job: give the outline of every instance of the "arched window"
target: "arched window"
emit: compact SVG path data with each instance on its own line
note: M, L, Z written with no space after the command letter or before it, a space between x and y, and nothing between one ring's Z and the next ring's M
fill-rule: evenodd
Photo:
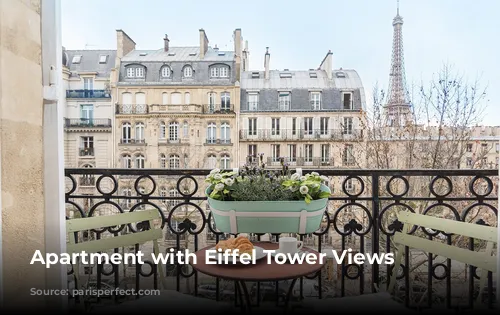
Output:
M180 166L180 160L178 155L176 154L171 154L169 158L169 168L172 169L178 169Z
M159 138L161 139L165 139L166 137L166 126L164 122L162 122L164 121L160 122L159 134Z
M168 103L168 93L164 92L162 94L162 103L163 105L167 105Z
M190 99L190 94L191 93L187 92L184 95L184 103L187 105L191 104Z
M163 66L161 70L161 74L162 78L170 78L171 76L171 70L169 66L165 65L166 66Z
M160 154L160 167L162 168L166 168L166 158L165 154Z
M143 155L142 154L138 154L137 156L136 154L135 163L135 167L138 168L144 168L145 164L145 159Z
M121 105L120 112L123 113L127 114L132 113L133 102L132 99L132 94L128 92L124 92L123 94L122 92L122 101Z
M226 111L230 110L230 93L228 92L222 92L221 95L221 110Z
M213 154L209 154L207 160L207 166L209 169L213 169L216 168L217 160L215 155Z
M221 128L221 143L229 143L231 142L230 137L230 128L229 124L225 122L226 123L222 123Z
M186 138L188 137L188 131L189 131L188 127L188 123L189 122L185 121L183 123L183 137Z
M208 95L208 111L209 113L213 113L215 111L216 97L217 94L214 92L209 92Z
M142 123L137 123L135 127L135 142L139 143L143 143L144 141L144 124Z
M172 141L178 141L179 135L179 124L176 122L170 122L169 127L169 140Z
M127 122L122 124L122 143L130 143L131 137L131 124Z
M184 67L183 72L183 77L187 78L191 78L193 75L193 70L191 66L188 65Z
M178 189L170 189L169 192L169 197L174 198L180 197L180 193L176 190ZM173 200L169 200L169 203L170 207L174 207L182 202L180 201L182 200L174 199Z
M139 92L135 94L135 101L136 99L135 106L135 113L139 114L148 112L147 111L146 108L147 110L146 94L142 92Z
M221 157L221 169L229 169L230 167L230 160L229 155L225 154L224 153Z
M208 144L212 144L216 143L216 124L212 122L213 123L209 123L207 129L207 142Z
M127 154L126 154L122 156L122 167L125 168L132 168L132 163L131 156Z
M171 93L171 97L170 102L171 105L182 105L182 94L179 92L173 92L175 93Z

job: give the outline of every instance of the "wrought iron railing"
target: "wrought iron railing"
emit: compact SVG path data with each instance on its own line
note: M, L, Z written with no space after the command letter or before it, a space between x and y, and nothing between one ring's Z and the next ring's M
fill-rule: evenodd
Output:
M93 90L80 89L76 90L66 90L66 98L111 98L111 94L110 91L106 90Z
M399 211L409 211L479 224L497 226L498 192L499 177L497 170L428 170L304 169L303 173L315 171L330 178L332 192L321 229L312 234L299 236L308 246L323 251L352 249L352 253L388 253L395 250L390 237L403 226L394 216ZM162 248L166 251L172 248L176 250L197 250L208 244L213 244L229 236L216 230L208 207L205 203L204 178L211 170L129 169L109 169L84 168L65 170L67 190L66 194L67 218L97 216L149 208L157 209L162 217L160 224L165 231L165 237ZM449 308L472 308L478 291L478 280L476 269L451 260L407 249L407 255L398 276L397 292L409 307L431 307L437 303L442 303ZM312 296L323 298L330 296L342 297L373 292L376 287L385 287L392 269L389 265L364 265L342 261L340 265L329 265L317 274L302 278L297 283L301 298L308 294L304 288L313 281L316 292ZM125 267L116 265L106 269L98 265L97 283L109 279L117 288L121 283L121 278L127 271L132 277L137 291L146 279L157 276L157 270L150 262L142 266ZM175 264L164 266L173 288L197 295L202 295L201 276L188 266ZM472 239L462 239L435 231L414 229L410 232L475 251L485 245ZM225 298L230 284L223 280L210 278L214 281L215 290L214 295L218 300ZM490 308L493 304L495 286L490 272L483 300ZM88 181L84 181L87 190L83 194L79 192L78 178L95 177L95 188L93 196L88 194ZM94 231L94 237L111 237L120 232L111 227L104 231ZM125 232L132 233L144 227L138 226ZM281 235L270 235L271 239L277 241ZM251 235L252 239L259 240L263 235ZM276 300L278 296L278 282L276 288Z
M253 129L255 130L245 129L240 131L240 140L249 141L284 141L282 140L295 141L301 140L308 141L327 141L331 140L350 141L361 140L363 137L363 130L359 129Z
M65 127L68 128L90 128L94 127L103 128L110 128L111 126L111 119L107 119L103 118L104 119L95 118L97 119L91 118L93 119L85 118L65 118Z

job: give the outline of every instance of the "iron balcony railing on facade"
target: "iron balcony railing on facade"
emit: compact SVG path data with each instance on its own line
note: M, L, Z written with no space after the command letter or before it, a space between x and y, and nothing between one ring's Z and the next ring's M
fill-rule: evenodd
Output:
M359 113L363 110L360 108L356 109L351 107L346 108L343 103L341 108L329 108L325 107L322 103L318 103L314 101L310 101L306 107L306 108L294 106L294 103L288 101L268 102L264 103L260 102L249 101L246 103L247 107L240 110L243 112L285 112L289 111L294 112L332 112L355 113Z
M81 89L78 89L74 90L66 90L66 98L111 98L111 94L109 90L95 90Z
M149 113L149 108L147 104L116 104L116 114L145 114Z
M322 157L305 157L299 156L292 157L285 156L281 157L267 157L267 166L277 166L281 167L281 158L283 158L283 162L287 164L287 165L291 167L295 166L324 167L334 167L334 160L328 156ZM249 158L254 161L255 161L255 158Z
M99 119L91 118L93 119L85 118L65 118L65 127L68 128L91 128L95 127L100 128L110 128L112 123L111 119Z
M189 144L189 139L173 138L164 138L158 140L158 145L176 145L185 144Z
M94 156L94 148L92 147L88 147L86 148L80 148L79 151L79 156L84 157L90 156Z
M497 227L499 171L486 169L432 170L395 170L349 169L303 167L301 173L306 174L315 171L329 178L329 185L332 191L320 229L312 234L287 236L298 237L308 246L321 252L350 249L353 255L357 253L371 254L394 253L395 249L392 238L396 231L401 231L403 226L396 215L399 211L408 211L460 221ZM172 248L176 251L192 250L210 246L230 236L217 230L206 201L205 179L212 169L117 169L79 168L65 169L67 213L74 213L76 217L88 217L147 209L157 209L162 218L156 223L163 228L169 240L160 250L164 252ZM465 309L475 307L478 285L477 268L451 260L435 259L434 255L406 249L405 260L397 276L396 293L408 308L444 307ZM338 264L327 259L324 271L300 279L295 288L300 291L300 296L321 299L328 296L341 298L348 295L368 294L387 286L393 265L380 263L365 264L343 260ZM156 288L158 281L144 281L150 277L158 278L158 268L154 268L151 261L144 267L117 264L97 277L97 287L105 280L117 287L125 283L134 283L136 292L151 285ZM468 250L480 250L486 245L473 239L464 240L441 232L413 227L409 233L423 237L440 239L445 243ZM187 290L183 280L189 279L196 296L202 281L196 271L186 271L177 263L159 266L171 271L168 278L178 291ZM100 231L89 232L95 237L112 237L121 233L134 233L148 228L138 224L123 231L116 226ZM491 271L487 276L482 302L490 308L494 307L495 285ZM76 179L82 176L95 176L93 195L79 191ZM221 300L223 287L230 283L214 277L214 299ZM126 250L147 251L150 245L146 244ZM315 292L306 292L306 282L317 288ZM278 241L281 235L269 235L271 241ZM89 200L94 206L90 209L82 205ZM251 239L260 241L262 236L250 234ZM419 279L420 287L412 287L415 278ZM165 208L165 203L175 203L175 207ZM68 271L69 278L73 275L74 268ZM278 287L285 286L284 282L277 282ZM174 194L164 192L174 189ZM257 288L266 284L256 283ZM280 299L277 289L275 298Z
M206 138L205 144L210 145L231 145L231 140L229 139L214 139L208 138L207 140Z
M363 137L363 130L359 129L245 129L240 131L240 140L249 141L296 141L300 140L311 141L326 141L330 140L343 141L352 141L361 140Z
M125 144L140 145L144 145L146 144L145 139L122 139L124 138L120 139L120 144L124 145Z
M229 114L234 113L234 104L226 103L218 103L214 104L205 104L202 106L204 115L205 114Z

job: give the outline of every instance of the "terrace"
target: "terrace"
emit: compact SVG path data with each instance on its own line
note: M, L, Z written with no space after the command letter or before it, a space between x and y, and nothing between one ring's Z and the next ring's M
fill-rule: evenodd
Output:
M483 225L497 226L498 192L498 170L351 170L330 168L315 171L330 178L332 193L320 230L312 234L299 236L306 246L322 252L351 249L355 253L387 253L395 251L392 237L403 225L395 219L398 212L406 210L431 216ZM178 251L195 251L230 236L216 230L206 201L204 178L210 170L190 169L175 170L159 169L66 169L66 219L117 214L123 212L157 209L162 219L156 224L164 230L159 251L164 253L172 248ZM497 284L489 271L480 306L476 302L479 272L475 267L417 250L411 250L411 259L407 255L397 278L396 294L407 308L422 310L440 308L460 310L471 310L479 307L494 308ZM297 306L313 303L318 299L335 299L372 293L377 288L387 287L392 266L346 263L338 264L330 258L321 272L298 279L292 292L292 305ZM141 289L157 288L158 269L150 261L143 265L98 265L93 268L81 268L80 279L85 279L87 287L113 287ZM238 305L235 283L200 274L187 265L166 265L162 267L170 289L207 299L222 300ZM284 293L289 286L285 281L250 284L252 304L259 307L267 304L282 305ZM478 240L457 237L433 230L419 229L412 233L473 251L482 250L486 243ZM70 298L72 307L94 307L123 302L127 297L111 296L91 301L82 301ZM145 228L138 224L134 229L90 231L80 237L97 239L135 232ZM152 250L151 243L122 249L124 252L141 250L147 252ZM281 235L250 235L250 239L277 241ZM85 194L78 192L84 178ZM68 279L72 279L73 268L68 273ZM89 185L93 185L93 193L89 194Z

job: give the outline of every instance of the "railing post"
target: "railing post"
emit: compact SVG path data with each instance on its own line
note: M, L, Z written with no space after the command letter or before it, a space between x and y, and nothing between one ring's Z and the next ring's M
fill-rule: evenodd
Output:
M373 219L372 232L372 254L379 254L379 208L379 175L373 173L372 178L372 215ZM372 292L375 292L375 289L379 287L379 265L375 262L372 266Z

